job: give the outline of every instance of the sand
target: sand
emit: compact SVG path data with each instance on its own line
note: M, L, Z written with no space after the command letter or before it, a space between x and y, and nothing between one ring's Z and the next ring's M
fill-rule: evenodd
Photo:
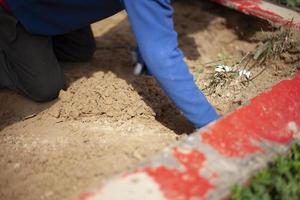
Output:
M47 200L74 199L84 190L98 186L110 177L134 166L157 153L167 146L175 142L193 131L193 127L179 112L163 93L156 82L152 77L144 76L137 77L133 75L133 62L131 58L131 49L136 45L125 13L121 13L113 17L92 25L97 43L97 50L92 61L85 63L62 63L66 76L68 87L67 91L61 91L59 98L54 101L41 104L33 102L13 92L5 90L0 91L0 199L11 200L34 200L43 199ZM175 23L179 36L180 46L185 54L187 62L200 88L204 88L211 75L212 69L204 64L230 56L237 60L241 58L245 53L254 49L261 40L259 33L262 28L268 32L273 29L266 23L259 20L213 4L195 0L175 2ZM210 101L221 115L231 112L248 103L250 99L282 80L292 78L295 74L295 69L299 62L299 54L295 53L294 57L287 56L283 59L270 64L261 75L246 85L237 84L224 86L215 90L212 94L206 93ZM253 73L259 73L261 68L253 69Z

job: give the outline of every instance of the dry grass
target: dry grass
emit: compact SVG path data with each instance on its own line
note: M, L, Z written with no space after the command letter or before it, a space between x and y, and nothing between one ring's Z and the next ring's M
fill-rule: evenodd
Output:
M228 57L220 59L215 63L221 63L216 66L212 66L213 62L204 67L214 67L215 69L212 73L208 81L203 89L208 95L213 94L217 87L222 87L232 83L233 81L237 84L241 84L246 85L253 80L263 73L269 65L268 64L269 62L280 59L283 53L287 52L295 46L292 39L293 35L291 29L280 28L273 34L261 41L256 48L252 51L245 54L243 58L232 64L228 65L228 60L232 62L232 58ZM254 74L252 72L255 67L260 69L258 73Z

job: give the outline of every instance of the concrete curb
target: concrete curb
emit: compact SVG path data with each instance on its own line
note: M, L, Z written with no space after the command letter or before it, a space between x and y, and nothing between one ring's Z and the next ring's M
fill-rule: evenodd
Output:
M246 14L255 16L261 18L270 22L274 25L280 26L283 25L287 25L295 27L299 29L300 29L300 13L296 11L275 4L262 0L209 0L237 10Z
M300 71L295 79L283 81L272 88L272 90L264 93L253 99L250 104L230 114L222 119L191 135L183 141L171 147L165 149L161 154L142 165L131 171L123 174L110 181L99 190L84 193L78 200L116 200L120 199L127 200L179 200L202 199L225 199L230 193L231 187L235 184L242 184L246 182L249 177L263 167L277 155L286 153L291 145L300 139Z
M271 91L266 92L253 99L250 104L195 133L179 143L167 148L159 155L131 171L117 176L99 189L82 194L78 200L116 200L120 199L127 200L174 200L207 199L224 199L230 195L230 190L233 185L245 183L249 177L265 166L277 156L288 152L290 146L300 139L300 88L300 71L297 77L292 80L284 81L273 87ZM254 16L267 20L276 26L287 25L292 26L300 29L300 13L262 0L210 0L212 1Z

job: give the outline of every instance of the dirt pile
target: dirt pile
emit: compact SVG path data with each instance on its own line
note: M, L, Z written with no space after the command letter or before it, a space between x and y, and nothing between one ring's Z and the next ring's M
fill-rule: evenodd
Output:
M114 73L110 72L106 73L102 72L98 72L88 79L83 78L72 84L68 89L68 91L62 91L59 96L60 101L48 111L51 115L57 118L70 119L78 119L81 117L102 117L107 119L112 122L124 122L135 117L148 118L152 118L156 115L152 110L142 99L142 98L134 88L134 87L126 83L126 81L117 77Z

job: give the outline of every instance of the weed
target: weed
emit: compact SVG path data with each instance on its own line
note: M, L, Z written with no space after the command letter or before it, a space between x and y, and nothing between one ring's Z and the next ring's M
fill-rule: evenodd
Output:
M269 167L261 171L250 180L250 184L244 188L240 186L235 186L230 200L299 200L300 198L300 144L295 144L291 149L290 153L286 156L281 156L277 158L275 162L269 165Z
M282 54L287 51L293 47L292 39L292 31L289 29L280 28L275 34L260 43L255 50L251 51L244 55L244 57L237 62L230 66L226 65L226 63L217 65L214 71L209 78L209 80L203 90L207 92L210 96L216 89L216 87L220 87L231 84L234 80L236 85L240 83L246 85L253 80L263 73L266 69L268 62L279 59ZM229 59L229 56L222 53L219 60L224 61ZM254 74L251 72L254 67L262 69L258 73ZM230 70L223 69L219 66L230 68Z
M278 59L280 55L292 47L291 39L292 35L291 29L286 29L282 28L277 32L278 33L273 35L273 37L267 39L264 43L260 44L253 54L253 59L257 61L258 61L259 65L265 62L269 59Z

